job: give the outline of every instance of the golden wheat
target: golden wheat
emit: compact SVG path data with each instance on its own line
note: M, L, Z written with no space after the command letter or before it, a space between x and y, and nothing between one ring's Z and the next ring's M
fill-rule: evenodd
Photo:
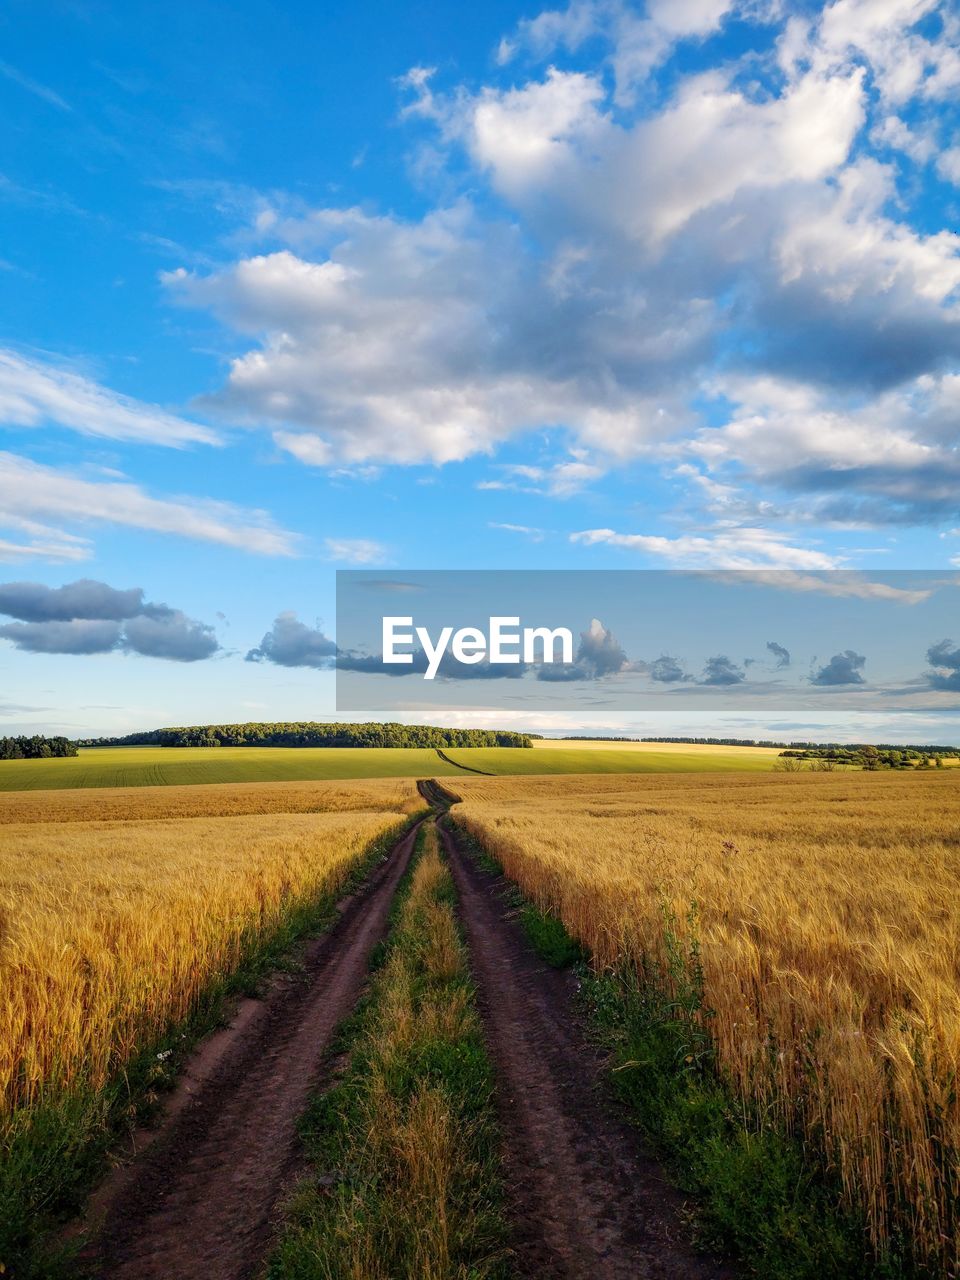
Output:
M721 1070L755 1124L776 1120L822 1154L839 1175L847 1204L865 1214L873 1244L880 1250L897 1235L911 1238L921 1261L949 1275L959 1270L958 1215L960 1128L960 788L953 774L858 774L457 779L463 802L454 811L538 905L555 911L601 966L654 964L667 974L668 929L681 929L694 902L704 973L704 1003Z
M215 817L250 814L389 810L409 814L423 806L411 778L376 778L343 781L304 781L226 784L221 783L174 786L100 788L0 792L0 826L11 823L39 823L108 820L172 819L194 817Z
M25 796L7 808L28 820L0 826L0 1114L35 1102L48 1091L85 1085L98 1088L139 1049L189 1014L206 988L235 969L256 942L281 924L290 912L337 888L373 838L399 825L417 798L413 783L363 783L356 784L156 789L169 796L136 794L149 820L137 820L135 799L126 791L65 798L52 809L63 821L36 822ZM275 806L318 809L326 803L339 812L274 812ZM123 814L128 820L88 820L96 810ZM180 817L196 811L236 816ZM253 803L268 812L244 812Z

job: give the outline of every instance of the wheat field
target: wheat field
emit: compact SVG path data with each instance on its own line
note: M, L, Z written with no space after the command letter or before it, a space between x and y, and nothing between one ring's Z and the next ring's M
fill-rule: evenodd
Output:
M412 781L367 780L355 783L168 788L5 796L0 807L0 1135L4 1116L62 1090L100 1087L137 1052L189 1014L203 993L232 970L292 912L338 888L373 839L399 826L420 803Z
M952 774L861 774L457 779L456 820L478 837L537 906L556 912L602 967L651 967L668 983L669 931L697 931L703 968L703 1019L715 1046L719 1068L752 1126L774 1124L797 1135L838 1174L846 1204L863 1215L878 1253L897 1238L910 1240L916 1259L939 1274L959 1273L960 1122L960 788Z

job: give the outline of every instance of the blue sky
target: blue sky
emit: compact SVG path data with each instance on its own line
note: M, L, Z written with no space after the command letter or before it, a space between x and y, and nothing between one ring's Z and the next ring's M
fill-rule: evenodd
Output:
M960 407L960 135L960 19L955 6L926 0L837 0L828 6L773 0L586 0L553 10L512 4L154 5L13 0L0 16L0 422L0 581L59 586L82 579L142 593L138 625L119 628L92 602L0 617L3 724L87 733L186 721L322 717L334 712L332 675L311 665L244 661L283 613L330 633L336 567L793 569L805 572L954 568L960 561L957 436ZM942 717L858 724L852 733L938 738Z

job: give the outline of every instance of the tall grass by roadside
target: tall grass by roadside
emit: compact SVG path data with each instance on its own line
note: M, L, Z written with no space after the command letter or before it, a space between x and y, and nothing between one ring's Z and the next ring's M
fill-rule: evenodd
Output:
M616 977L620 1005L608 1008L611 1035L633 1039L617 1079L639 1107L645 1086L666 1071L704 1092L700 1114L723 1104L721 1130L737 1138L745 1178L752 1161L759 1196L761 1148L803 1155L799 1166L785 1153L778 1176L814 1228L821 1205L832 1203L862 1228L855 1253L870 1276L885 1267L928 1276L960 1273L960 873L960 787L952 773L899 776L860 774L723 778L457 779L463 802L452 814L490 852L536 907L555 916L591 954L598 979ZM694 1117L648 1097L644 1103L681 1146ZM718 1174L735 1166L717 1131L712 1135ZM794 1274L817 1274L819 1264L808 1259Z
M78 1207L112 1139L147 1113L172 1080L190 1042L215 1022L223 995L253 984L296 938L319 928L329 917L334 900L367 857L377 857L408 819L394 810L115 822L28 823L0 825L0 1263L18 1277L48 1274L36 1260L39 1240L53 1221Z
M493 1076L484 1048L465 951L455 920L452 881L438 851L436 831L431 823L423 829L420 854L404 891L368 998L347 1033L350 1057L343 1077L334 1089L318 1098L302 1127L311 1170L289 1205L288 1221L269 1271L271 1280L479 1280L506 1275L504 1228L499 1209L499 1162L492 1100Z

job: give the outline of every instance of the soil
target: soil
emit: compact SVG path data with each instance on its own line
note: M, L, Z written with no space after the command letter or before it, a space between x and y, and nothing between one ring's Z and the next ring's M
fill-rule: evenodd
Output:
M644 1150L639 1137L604 1094L602 1057L589 1042L575 1012L576 978L569 972L552 969L536 956L508 900L509 882L485 870L460 850L450 830L443 830L444 845L450 859L489 1049L498 1077L498 1103L507 1181L508 1215L515 1225L514 1245L518 1275L544 1280L730 1280L736 1273L726 1264L706 1257L691 1242L690 1213L655 1159Z
M271 1244L273 1217L301 1165L296 1130L312 1091L322 1082L331 1041L338 1024L352 1011L366 983L371 952L386 930L390 906L411 854L417 828L405 835L357 893L340 903L340 915L328 933L308 946L300 970L275 980L262 1001L245 1001L231 1027L207 1040L196 1055L168 1108L160 1127L134 1161L116 1170L93 1199L88 1220L100 1228L83 1258L93 1275L109 1280L242 1280L258 1274Z

